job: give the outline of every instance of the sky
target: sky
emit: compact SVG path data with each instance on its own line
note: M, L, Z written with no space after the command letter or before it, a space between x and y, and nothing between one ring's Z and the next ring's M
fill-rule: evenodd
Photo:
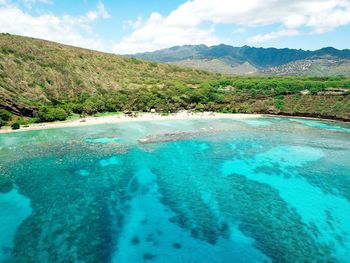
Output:
M330 46L340 49L350 48L350 0L195 0L189 1L169 0L28 0L0 0L0 32L40 38L71 45L118 54L131 54L161 49L179 45L196 44L216 45L222 43L235 46L241 46L246 45L260 47L292 48L312 50Z

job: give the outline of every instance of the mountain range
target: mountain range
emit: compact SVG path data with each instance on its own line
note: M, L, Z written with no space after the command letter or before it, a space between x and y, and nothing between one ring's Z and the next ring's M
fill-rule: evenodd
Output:
M285 48L281 49L273 48L259 48L246 46L240 47L235 47L223 44L217 46L193 45L177 46L152 52L140 53L129 56L151 61L174 64L187 67L206 70L219 73L234 75L270 75L281 76L285 75L312 76L332 76L337 75L350 76L350 49L339 50L332 47L326 47L315 51Z

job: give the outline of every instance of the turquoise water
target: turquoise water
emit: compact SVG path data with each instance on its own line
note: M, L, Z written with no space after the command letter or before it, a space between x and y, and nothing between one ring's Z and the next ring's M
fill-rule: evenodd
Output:
M245 120L230 120L226 119L208 120L140 122L24 132L0 135L0 262L243 262L349 262L350 254L350 124L281 118L260 118Z

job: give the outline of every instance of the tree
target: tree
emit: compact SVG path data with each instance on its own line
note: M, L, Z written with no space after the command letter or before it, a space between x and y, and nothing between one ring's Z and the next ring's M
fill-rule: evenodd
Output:
M5 126L6 125L6 121L4 121L0 116L0 127Z
M4 121L6 122L11 120L12 116L12 115L9 111L2 109L0 109L0 118Z
M62 121L67 119L68 115L64 109L57 107L55 108L54 106L53 108L44 106L44 107L39 108L39 110L36 117L37 117L40 122L51 122L57 120Z

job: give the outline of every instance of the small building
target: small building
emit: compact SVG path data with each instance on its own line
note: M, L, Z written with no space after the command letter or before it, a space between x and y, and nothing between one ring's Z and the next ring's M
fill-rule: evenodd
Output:
M233 86L229 85L224 87L221 89L224 91L234 91L235 89Z
M152 113L156 113L156 109L153 108L149 111Z
M300 91L300 94L305 95L311 94L309 93L311 92L307 89Z

